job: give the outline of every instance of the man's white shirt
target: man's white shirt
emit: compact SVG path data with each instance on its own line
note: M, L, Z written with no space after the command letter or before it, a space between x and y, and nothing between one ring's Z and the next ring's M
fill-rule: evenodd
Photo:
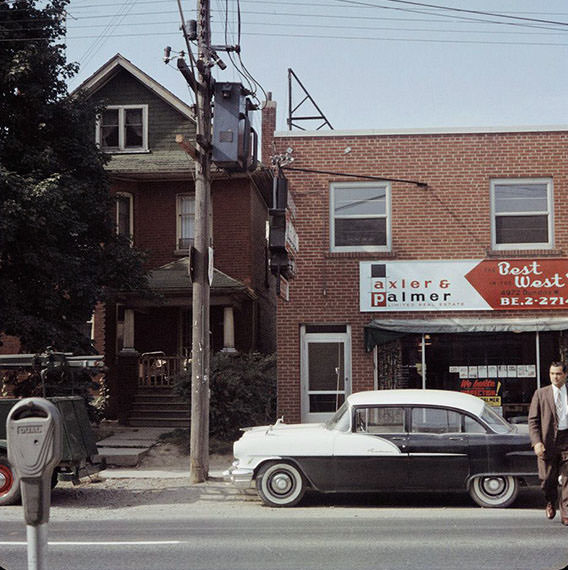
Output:
M552 385L557 414L558 424L558 430L564 430L568 429L568 395L567 390L565 385L559 388L554 385Z

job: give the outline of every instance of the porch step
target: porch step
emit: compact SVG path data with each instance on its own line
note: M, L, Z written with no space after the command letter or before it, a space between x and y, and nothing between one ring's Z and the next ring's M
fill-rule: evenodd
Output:
M128 425L136 427L168 427L175 428L179 427L188 428L190 419L190 411L189 404L185 402L170 389L165 388L155 389L140 388L136 394L129 414Z
M158 417L142 416L144 417L131 416L129 419L129 425L133 427L155 427L178 428L189 428L189 416L184 419L177 419L169 417Z

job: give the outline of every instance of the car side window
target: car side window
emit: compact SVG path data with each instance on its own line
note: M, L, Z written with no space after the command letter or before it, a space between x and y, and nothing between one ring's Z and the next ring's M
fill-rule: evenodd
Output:
M411 433L427 433L434 434L457 433L461 433L461 414L454 411L441 408L412 408L412 422Z
M354 421L355 431L361 433L379 434L400 433L405 432L404 423L404 408L400 407L365 407L355 409Z
M488 433L485 427L473 418L469 416L465 416L464 427L464 431L467 433Z

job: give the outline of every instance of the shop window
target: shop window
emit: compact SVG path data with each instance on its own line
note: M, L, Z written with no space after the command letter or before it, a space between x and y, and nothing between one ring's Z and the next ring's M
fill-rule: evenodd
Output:
M392 407L371 407L367 408L356 408L354 420L355 431L363 433L381 434L396 433L404 433L404 408Z
M117 193L116 198L116 230L119 235L123 236L132 241L133 235L133 198L132 194L126 193Z
M103 151L114 153L125 152L146 152L148 148L148 105L127 105L123 106L107 106L97 121L97 142Z
M192 194L181 194L177 196L177 203L176 207L177 213L177 249L183 251L187 254L189 247L193 244L194 234L195 199Z
M503 179L491 181L492 225L492 248L497 249L526 249L553 248L552 203L552 179Z
M386 183L335 183L330 186L330 238L332 251L390 251L390 185Z

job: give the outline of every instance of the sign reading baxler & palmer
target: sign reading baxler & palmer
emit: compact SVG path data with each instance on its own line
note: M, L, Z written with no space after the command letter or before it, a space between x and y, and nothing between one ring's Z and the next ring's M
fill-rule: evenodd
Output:
M507 310L555 310L568 307L568 258L550 259L472 260L425 261L360 262L360 312L412 311Z

